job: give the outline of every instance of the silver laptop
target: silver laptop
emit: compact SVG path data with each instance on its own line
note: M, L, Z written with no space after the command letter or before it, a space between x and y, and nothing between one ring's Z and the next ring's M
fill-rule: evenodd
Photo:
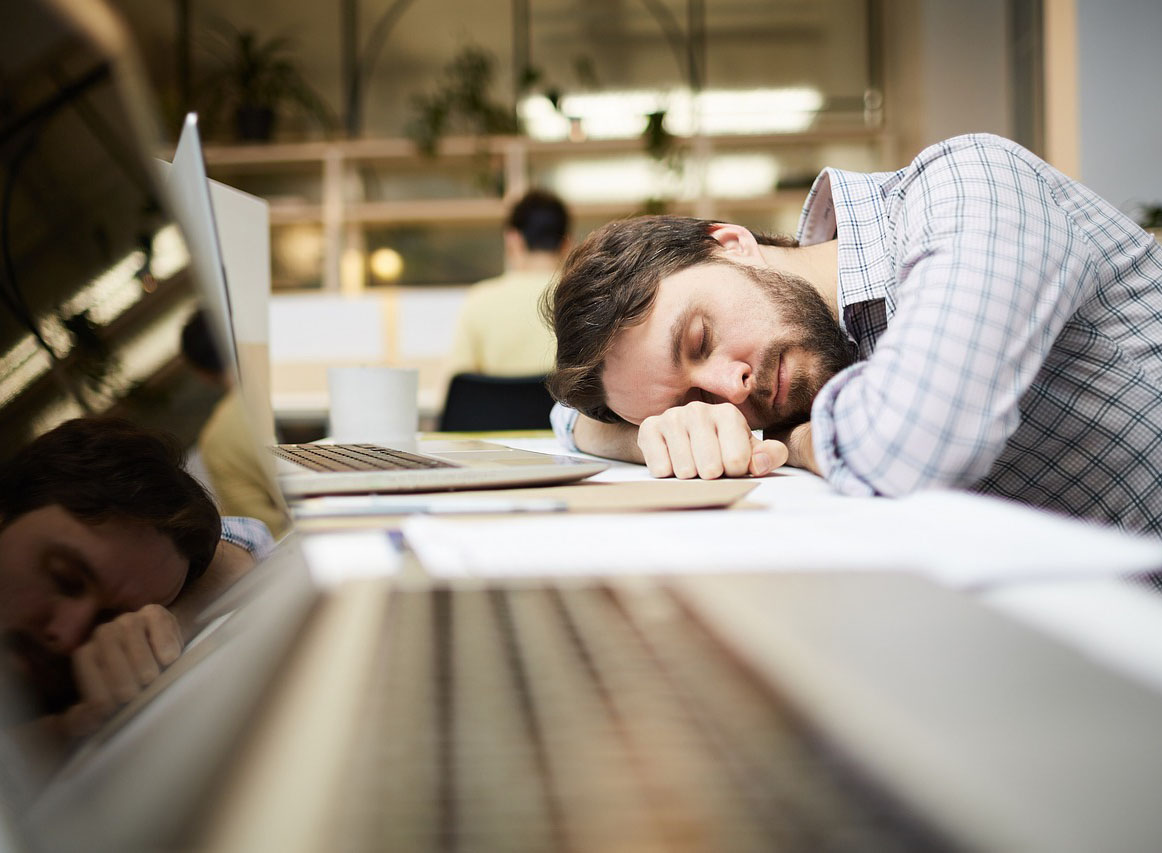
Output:
M537 850L1150 850L1162 848L1162 815L1155 804L1162 765L1162 698L962 595L903 574L842 574L605 578L437 584L406 560L398 573L321 588L309 572L296 534L204 615L211 625L149 692L120 713L44 785L29 788L14 764L4 760L0 808L0 840L32 850ZM44 43L67 44L73 62L94 52L91 28L44 3L26 4ZM102 78L102 96L117 95L132 114L142 110L127 56L96 51L117 73ZM74 156L86 147L75 136L42 156ZM383 546L387 568L387 535L362 533ZM113 105L100 101L106 121L116 123ZM16 52L0 49L0 66Z
M374 444L294 444L273 446L279 483L287 499L314 494L421 492L565 483L586 478L609 467L597 461L516 450L494 443L471 440L420 441L409 447L386 447ZM226 352L236 354L229 289L195 115L187 115L169 174L169 187L192 252L201 256L200 271L211 280L207 293Z

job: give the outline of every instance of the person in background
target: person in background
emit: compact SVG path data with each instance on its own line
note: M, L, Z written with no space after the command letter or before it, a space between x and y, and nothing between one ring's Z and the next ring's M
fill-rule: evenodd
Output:
M450 374L477 373L499 376L539 376L548 372L554 361L554 340L551 332L541 320L538 310L540 300L569 247L570 215L563 202L554 194L541 190L532 190L522 197L511 210L504 227L505 273L498 277L479 282L471 287L460 312L450 365Z
M229 516L243 516L262 520L275 537L281 537L289 528L289 517L284 503L262 458L249 427L243 398L221 358L204 313L199 310L189 318L181 332L181 352L187 361L204 381L224 392L199 434L198 450L223 514Z
M32 700L38 739L64 742L87 733L150 683L179 656L201 609L252 567L271 542L265 527L251 519L222 519L202 485L182 468L183 454L171 437L144 430L129 422L110 418L80 418L65 422L26 445L0 469L0 660L6 679L24 686Z

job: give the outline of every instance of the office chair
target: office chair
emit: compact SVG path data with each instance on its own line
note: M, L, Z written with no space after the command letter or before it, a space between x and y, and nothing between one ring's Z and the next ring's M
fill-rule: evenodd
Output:
M514 429L548 429L550 425L549 414L554 402L545 385L543 375L512 377L504 377L461 372L452 378L438 427L442 431L480 431Z

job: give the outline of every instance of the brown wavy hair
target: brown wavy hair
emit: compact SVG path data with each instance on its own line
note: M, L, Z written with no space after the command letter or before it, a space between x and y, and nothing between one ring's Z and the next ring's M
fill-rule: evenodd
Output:
M607 406L602 378L603 365L616 335L625 329L645 321L654 303L661 279L698 264L732 264L720 251L721 246L712 234L713 221L673 216L644 216L612 222L595 231L569 254L554 286L545 292L540 311L557 336L556 365L546 381L552 397L599 421L616 424L622 420ZM759 244L792 247L799 245L794 238L753 233Z
M0 468L0 523L6 525L25 513L56 504L86 523L95 524L117 518L149 526L170 539L189 565L183 589L204 573L212 558L222 533L219 513L203 486L183 469L184 454L173 437L140 428L131 422L115 418L91 417L69 420L30 442Z

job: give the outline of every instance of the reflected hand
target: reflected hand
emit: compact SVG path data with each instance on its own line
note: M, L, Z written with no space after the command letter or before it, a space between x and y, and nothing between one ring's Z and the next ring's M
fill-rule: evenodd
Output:
M742 412L730 403L708 404L700 401L669 409L659 415L646 418L639 427L637 442L651 475L661 477L716 479L724 475L732 477L766 474L787 462L788 449L782 442L772 439L760 440L755 438Z
M162 670L180 656L184 644L177 620L169 610L158 604L150 604L135 612L127 613L97 627L88 641L73 653L72 660L75 680L81 697L80 703L65 714L67 726L73 735L87 734L159 676Z

